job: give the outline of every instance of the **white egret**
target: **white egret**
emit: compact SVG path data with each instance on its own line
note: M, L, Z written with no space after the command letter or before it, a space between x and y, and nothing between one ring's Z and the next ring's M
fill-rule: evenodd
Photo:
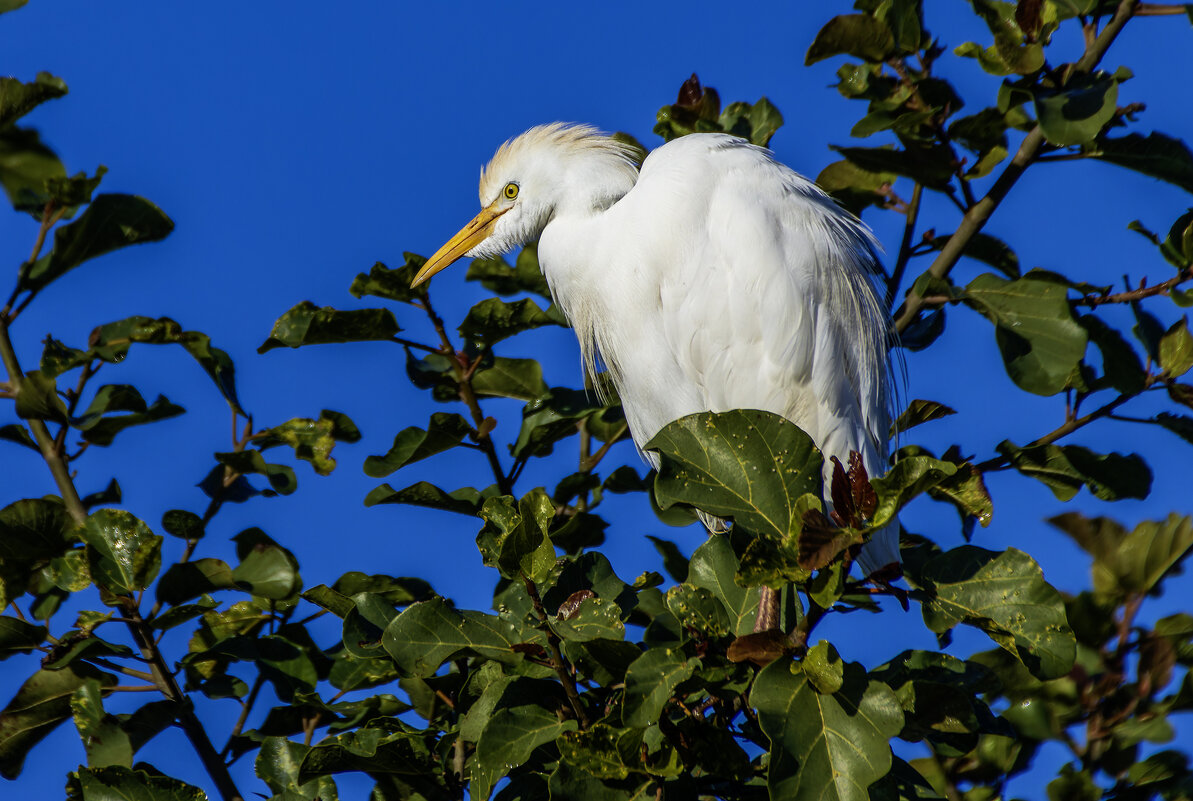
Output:
M420 283L464 256L491 257L538 238L539 263L555 300L574 326L587 370L605 364L621 399L632 437L640 449L667 423L693 412L756 408L782 415L807 432L825 454L825 480L830 480L832 455L847 463L850 452L859 452L869 476L885 473L890 386L887 353L889 321L872 283L877 269L872 232L811 182L775 160L769 151L725 134L691 134L656 148L637 169L634 149L588 126L557 123L534 128L502 145L482 172L479 189L482 211L428 260L414 281ZM867 544L857 559L866 576L898 560L898 524L886 528Z

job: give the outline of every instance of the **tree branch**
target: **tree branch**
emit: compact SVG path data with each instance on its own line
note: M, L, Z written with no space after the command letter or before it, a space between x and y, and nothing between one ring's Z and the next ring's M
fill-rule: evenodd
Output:
M540 621L548 642L548 649L551 655L550 663L558 677L571 707L582 729L587 729L590 724L577 690L574 679L568 671L566 663L560 649L558 636L550 629L547 615L534 582L523 574L523 581Z
M1045 142L1042 130L1037 123L1025 137L1015 155L984 197L969 208L958 227L928 270L937 278L944 279L958 262L965 248L976 234L980 232L995 210L1038 155ZM1066 79L1076 74L1088 73L1096 67L1135 11L1138 0L1121 0L1112 18L1087 48L1082 57L1065 71ZM915 294L909 294L895 322L895 330L901 333L909 326L924 305L923 298Z
M1138 289L1111 294L1099 295L1087 295L1079 299L1069 300L1073 306L1088 306L1092 308L1105 304L1120 303L1127 303L1162 294L1189 280L1193 280L1193 265L1188 265L1173 278L1151 287L1142 286Z
M886 300L887 309L891 308L912 254L913 246L912 242L920 208L923 189L922 183L916 182L914 186L912 196L907 208L905 225L896 264L887 285Z

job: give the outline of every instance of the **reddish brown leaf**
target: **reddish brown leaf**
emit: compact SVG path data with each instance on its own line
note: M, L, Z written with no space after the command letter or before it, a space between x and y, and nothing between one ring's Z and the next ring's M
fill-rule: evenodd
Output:
M1164 688L1171 679L1177 656L1174 646L1168 638L1149 634L1140 642L1139 653L1138 674L1142 693L1149 696Z
M1020 29L1025 35L1028 41L1035 41L1040 29L1040 14L1043 0L1019 0L1015 10L1015 19Z
M853 503L860 519L855 521L855 524L860 525L862 521L872 517L877 508L878 500L877 496L871 485L860 454L853 450L850 454L848 475Z
M838 458L834 456L831 460L833 464L833 473L831 481L830 493L833 505L833 519L841 526L849 526L856 516L853 498L850 488L850 482L848 474Z
M547 651L540 645L533 643L518 643L511 646L511 650L516 653L520 653L535 659L545 660L549 657Z
M1170 397L1178 403L1193 408L1193 386L1174 381L1170 381L1167 385L1167 390Z
M690 78L685 81L680 88L678 95L677 104L681 106L689 107L694 109L698 107L704 91L696 73L693 73Z
M828 565L840 554L852 545L858 542L858 535L851 531L833 526L827 518L818 510L812 509L803 514L802 529L798 538L797 563L806 570L818 570Z

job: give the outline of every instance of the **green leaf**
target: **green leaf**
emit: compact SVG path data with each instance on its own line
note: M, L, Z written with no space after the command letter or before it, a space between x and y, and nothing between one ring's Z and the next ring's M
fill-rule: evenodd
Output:
M386 309L337 310L331 307L318 307L310 301L304 301L285 313L276 321L269 337L258 349L259 354L280 347L296 348L307 345L368 341L390 341L401 330L392 312Z
M1016 469L1043 482L1060 501L1070 500L1082 486L1087 486L1092 494L1101 499L1109 501L1131 498L1144 499L1149 494L1152 480L1151 470L1137 454L1122 455L1117 453L1101 455L1077 445L1058 446L1050 444L1020 448L1005 440L997 446L999 452L1008 458Z
M65 82L47 72L39 72L33 82L25 83L13 77L0 77L0 128L7 127L42 103L65 95L68 91ZM13 9L5 7L1 12Z
M486 500L501 494L495 485L482 491L469 487L465 487L449 493L425 481L421 481L401 490L395 490L386 483L370 491L364 502L366 506L381 504L406 504L450 511L471 516L477 515Z
M1158 347L1160 366L1165 370L1167 377L1174 378L1182 376L1193 367L1193 337L1190 333L1186 317L1171 326L1160 339Z
M1093 315L1084 315L1078 320L1101 353L1105 376L1116 390L1124 394L1136 394L1145 388L1147 376L1140 359L1132 347L1116 329L1112 328Z
M97 196L78 219L55 230L53 247L49 253L31 264L23 265L18 278L18 289L36 294L53 281L88 260L130 245L164 239L174 228L174 222L156 206L144 198L122 194L102 194Z
M71 716L71 694L90 680L98 680L103 687L114 686L118 682L114 675L103 673L86 663L74 663L61 670L39 670L26 680L9 703L0 713L0 776L11 780L19 776L26 756L31 749L63 721Z
M515 503L513 498L506 496L486 500L480 512L485 524L475 540L486 565L498 568L507 579L519 580L523 575L536 583L543 581L555 563L556 556L554 547L548 534L555 512L554 505L543 490L537 489L528 493Z
M899 510L917 496L941 484L957 473L957 466L951 463L926 456L911 456L900 460L886 474L871 480L872 487L878 498L878 504L869 522L872 527L879 528L894 520Z
M511 454L517 458L542 457L550 455L556 442L578 433L580 422L612 408L604 405L592 395L583 391L564 388L553 388L541 396L530 401L523 410L522 424L517 438L511 447Z
M525 764L536 747L553 741L564 732L574 731L577 725L574 720L561 721L555 713L541 706L530 704L497 709L486 723L478 741L471 776L470 795L471 799L488 799L495 783L513 769Z
M336 772L363 771L376 776L386 775L401 776L404 782L421 790L424 798L433 799L445 798L447 793L425 735L395 718L374 719L361 728L326 738L308 751L302 760L297 782L304 783L316 777Z
M496 357L491 364L486 362L472 376L472 388L476 395L512 398L527 401L533 400L547 393L547 387L542 377L541 365L533 359L519 359Z
M825 167L816 178L816 183L853 214L858 215L867 207L872 205L881 207L889 202L889 190L899 176L892 172L872 172L862 168L848 160L840 160Z
M910 178L930 188L942 190L948 186L955 173L954 157L950 148L939 146L909 146L903 150L896 150L888 147L868 148L829 146L861 169L875 173L892 173Z
M23 419L37 419L65 423L67 419L66 407L58 393L54 379L35 370L28 373L15 382L16 397L14 406L17 416Z
M139 316L134 316L97 327L90 335L88 358L98 358L109 363L118 363L124 360L132 343L158 344L179 344L197 361L215 383L221 394L236 413L247 417L236 396L234 364L226 352L211 345L210 337L198 331L184 331L178 323L168 318L155 319Z
M1164 521L1143 521L1129 534L1114 520L1105 517L1087 518L1073 511L1052 518L1048 521L1066 533L1094 558L1093 579L1095 592L1114 598L1124 598L1132 594L1150 593L1169 572L1176 568L1193 550L1193 518L1170 514Z
M185 510L171 509L164 513L162 519L162 528L168 533L183 540L200 539L205 535L205 529L203 521L197 514Z
M693 629L711 638L721 637L729 633L731 624L728 614L722 605L712 592L706 589L686 584L680 584L671 588L666 594L666 606L683 627Z
M1066 388L1069 378L1084 354L1087 341L1086 332L1076 322L1066 298L1066 289L1053 283L1026 278L1009 281L987 273L974 279L965 289L965 301L995 324L997 341L1009 376L1021 389L1041 395L1055 395Z
M459 414L438 412L432 415L426 430L413 426L406 428L397 434L389 451L384 455L367 457L364 464L365 475L376 478L386 476L404 466L448 450L462 443L466 437L474 433L473 427Z
M100 509L90 515L81 531L82 536L88 547L88 559L94 581L113 594L124 595L148 588L160 569L162 537L153 533L145 523L126 511L110 509Z
M154 422L183 414L185 409L170 402L163 396L159 395L151 405L147 406L141 400L140 409L132 409L130 414L104 416L87 422L86 426L79 426L84 430L83 439L92 444L102 446L109 446L117 434L130 427ZM90 406L85 417L93 412Z
M69 520L61 501L46 499L25 499L14 502L0 510L0 564L5 563L11 564L58 557L71 548L74 537L68 534Z
M469 281L479 281L485 289L503 296L521 292L529 292L537 294L547 299L551 299L552 295L539 266L536 245L527 245L519 253L512 268L500 257L488 259L475 259L470 263L465 278Z
M557 312L545 311L529 298L508 303L498 298L487 298L472 307L458 329L464 339L491 345L519 333L548 325L566 325L566 320Z
M1181 437L1187 442L1193 444L1193 417L1185 415L1178 415L1165 412L1161 412L1153 418L1154 421L1165 428Z
M7 129L0 129L0 181L15 210L29 213L40 222L46 203L52 198L46 191L47 184L50 180L65 178L66 170L52 150L41 142L37 131L14 126Z
M1118 81L1107 73L1101 71L1088 75L1077 75L1071 78L1063 88L1053 90L1038 88L1032 93L1037 120L1046 139L1052 144L1060 146L1084 145L1092 142L1113 118L1117 109Z
M29 0L0 0L0 14L6 13L23 7Z
M826 640L822 640L816 645L809 649L802 662L801 666L809 681L818 692L829 694L837 693L844 685L844 664L835 648Z
M1072 667L1077 643L1068 624L1061 595L1045 581L1038 565L1026 554L1014 548L999 553L965 545L931 558L914 578L928 596L923 600L923 616L928 627L940 635L961 622L982 630L1004 649L1015 656L1036 677L1046 679L1064 676Z
M255 596L276 601L294 601L302 590L302 582L298 572L298 562L291 552L278 544L258 528L249 528L233 537L237 547L237 553L240 563L232 572L233 579L248 585L250 592Z
M622 721L625 726L643 728L657 723L667 702L671 698L679 684L691 677L700 664L700 660L694 658L690 659L679 649L659 646L648 650L631 663L625 674L625 693L622 708Z
M913 399L890 427L890 437L894 438L897 434L924 423L943 418L957 413L954 409L934 401L917 399Z
M336 463L330 454L337 441L356 442L361 437L352 420L340 413L323 410L318 420L307 418L296 418L257 434L254 440L258 449L263 451L282 444L293 448L296 457L309 462L318 475L328 475L334 470Z
M367 275L363 273L357 275L349 290L353 296L358 298L369 295L406 303L411 303L424 300L428 294L426 285L412 288L410 283L426 261L425 257L407 252L403 254L405 262L401 268L391 269L380 262L375 263Z
M1173 184L1193 193L1193 155L1184 141L1153 131L1146 136L1136 133L1114 138L1107 137L1099 139L1091 148L1091 156Z
M30 433L23 425L14 423L0 426L0 440L6 440L26 447L39 453L40 449Z
M562 640L585 642L594 640L619 641L625 637L625 627L621 619L622 611L614 600L592 597L584 598L574 612L560 614L550 619L551 628Z
M473 611L457 612L442 597L412 604L394 619L385 630L382 642L386 651L406 674L424 677L434 675L441 664L462 655L472 655L506 664L518 664L522 657L512 649L521 640L513 625L497 617Z
M904 719L896 696L884 683L868 680L864 670L852 663L845 665L841 689L832 694L817 692L802 669L785 659L778 659L760 672L750 693L750 703L757 708L759 722L772 747L766 784L771 798L795 801L869 801L868 787L891 770L891 755L887 741L901 730Z
M256 773L269 787L272 792L288 801L317 801L337 801L338 797L334 782L330 777L322 776L305 783L299 783L298 778L302 761L311 748L280 736L269 736L262 740L255 762Z
M687 503L709 514L733 519L736 525L753 534L782 541L798 522L793 516L799 499L804 493L820 493L822 460L810 437L785 418L767 412L738 410L724 413L700 413L686 416L667 425L645 447L659 452L662 460L654 491L659 505L664 510L678 503Z
M48 630L45 626L38 626L17 618L6 616L0 616L0 661L16 653L27 653L39 645L45 640Z
M87 753L88 764L92 769L113 765L131 767L134 749L127 733L122 729L114 716L105 713L102 702L102 689L99 680L90 679L72 693L70 704L74 721Z
M218 452L214 454L216 461L242 475L258 474L266 477L274 493L289 495L297 489L297 480L293 469L286 465L267 463L259 450L249 448L248 450L229 452ZM217 467L219 481L223 479L223 469ZM205 491L211 494L211 488L204 487ZM222 489L222 485L217 485L216 490ZM267 496L272 491L266 491ZM255 490L250 494L256 494Z
M184 601L204 595L217 590L237 587L232 570L224 561L212 558L205 558L171 565L158 583L156 590L157 599L169 605L176 605Z
M624 779L630 774L631 766L638 766L642 733L637 730L618 729L601 721L584 731L572 731L563 733L557 741L561 756L566 763L579 768L592 776L605 779Z
M68 801L207 801L207 794L198 788L167 776L150 774L143 770L136 770L120 765L111 765L98 768L80 768L69 775L67 783Z
M718 121L723 131L743 138L757 146L766 147L773 135L784 123L781 113L767 98L763 97L753 104L742 102L735 102L726 107L719 116Z
M707 590L720 601L730 619L730 632L736 636L753 633L761 592L759 587L744 588L736 583L735 576L739 568L739 562L726 536L713 535L697 548L691 558L687 575L683 580L694 586Z
M834 17L820 29L805 55L805 67L835 55L847 54L865 61L876 63L882 62L895 51L895 38L886 23L866 14L849 14Z
M1004 242L996 237L980 232L973 235L963 250L962 255L993 267L1012 280L1020 278L1019 260L1014 251ZM951 235L933 238L931 242L933 250L942 250L951 238Z

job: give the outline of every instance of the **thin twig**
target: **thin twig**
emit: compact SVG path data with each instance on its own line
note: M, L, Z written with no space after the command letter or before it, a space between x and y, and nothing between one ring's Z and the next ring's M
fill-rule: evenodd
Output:
M1098 295L1087 295L1081 298L1070 300L1070 304L1076 306L1087 306L1094 308L1101 305L1117 303L1127 303L1162 294L1187 281L1193 280L1193 264L1182 269L1175 277L1156 285L1112 294Z
M576 688L575 680L567 669L567 665L561 652L558 637L550 627L547 614L544 608L536 586L532 580L523 575L523 580L527 591L548 641L548 649L551 655L550 662L559 679L571 707L582 729L587 729L590 723Z

